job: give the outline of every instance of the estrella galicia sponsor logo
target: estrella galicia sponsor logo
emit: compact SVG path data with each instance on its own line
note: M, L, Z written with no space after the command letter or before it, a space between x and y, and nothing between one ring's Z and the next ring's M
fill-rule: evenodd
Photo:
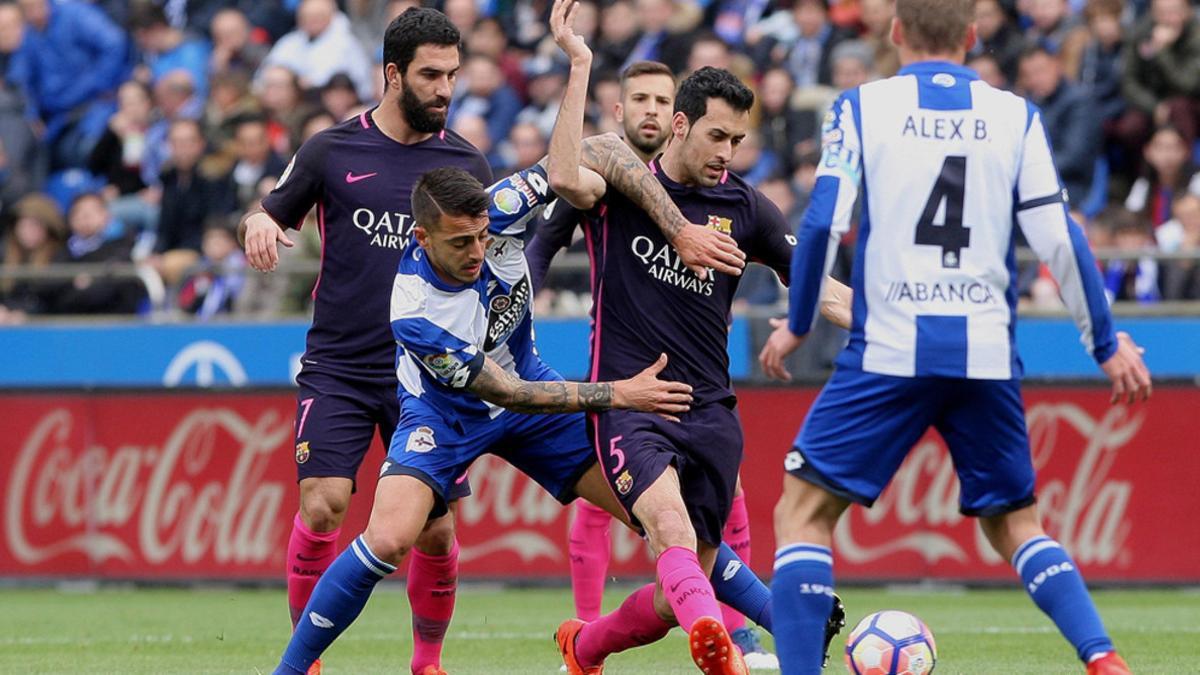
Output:
M412 229L415 223L411 215L402 213L385 211L379 212L366 208L358 208L352 214L351 218L354 226L365 234L371 237L370 246L402 250L407 247Z
M648 274L660 281L703 296L713 295L714 286L712 282L713 273L710 269L708 280L702 280L686 267L677 252L667 243L660 244L648 237L639 235L632 240L631 247L633 254L646 266Z
M977 282L935 282L931 283L899 281L889 283L884 299L891 303L910 302L927 302L990 305L999 303L990 285Z
M490 296L488 308L488 321L485 341L483 347L484 351L490 351L503 342L512 332L525 316L531 295L529 276L522 276L511 288L507 294L498 294ZM498 284L495 288L502 288Z

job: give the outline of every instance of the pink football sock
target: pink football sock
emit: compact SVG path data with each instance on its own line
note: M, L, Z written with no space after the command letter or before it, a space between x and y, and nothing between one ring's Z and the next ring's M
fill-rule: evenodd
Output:
M731 512L723 536L725 542L741 559L749 567L751 553L749 523L744 494L734 496ZM722 604L721 608L726 628L731 633L745 626L745 617L730 606Z
M602 598L611 549L610 528L612 517L608 512L580 499L577 504L569 533L569 555L572 586L577 617L585 621L595 621L600 615Z
M660 555L657 561L657 570L659 583L681 627L688 632L694 622L703 617L721 618L720 611L709 579L700 566L696 552L682 547L670 547Z
M452 619L456 596L459 546L456 540L449 554L438 556L428 555L415 548L411 549L407 581L407 590L412 613L414 648L411 666L414 673L428 665L440 665L441 650L446 631Z
M299 513L295 515L287 549L287 581L288 601L293 628L295 627L321 574L331 565L336 556L340 527L325 533L316 533L305 525Z
M669 632L671 625L658 616L654 608L655 584L647 584L630 595L617 610L586 625L576 638L576 655L584 667L598 665L609 655L631 648L651 643L663 638Z

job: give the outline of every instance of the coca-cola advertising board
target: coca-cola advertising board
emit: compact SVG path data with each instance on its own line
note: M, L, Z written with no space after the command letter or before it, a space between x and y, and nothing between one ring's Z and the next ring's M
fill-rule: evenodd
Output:
M0 540L0 577L282 579L285 546L296 505L293 393L281 391L265 393L49 393L0 395L0 485L4 485L3 536ZM1109 406L1107 390L1097 387L1028 387L1025 395L1041 507L1047 529L1069 549L1091 580L1198 582L1200 570L1200 390L1182 387L1159 389L1150 405ZM957 512L958 485L940 437L931 433L918 444L874 509L853 508L840 524L835 541L838 579L909 579L927 577L970 580L1010 579L1012 569L991 552L974 523ZM475 495L460 505L461 573L471 577L566 577L568 510L504 462L486 456L470 469ZM816 389L741 389L739 394L747 447L743 474L751 519L755 569L768 574L773 542L770 513L781 488L783 458ZM342 539L347 543L365 524L383 452L377 442L363 468ZM641 541L614 524L612 574L649 576L654 569Z

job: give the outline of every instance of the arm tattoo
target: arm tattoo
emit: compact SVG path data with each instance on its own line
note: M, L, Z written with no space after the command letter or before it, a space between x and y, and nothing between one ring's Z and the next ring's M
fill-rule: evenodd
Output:
M524 381L507 372L490 359L486 359L483 368L468 389L484 400L516 412L529 413L559 413L609 410L612 406L612 383L581 383L554 381L536 382Z
M585 139L582 146L581 160L583 165L599 174L611 185L619 190L650 215L669 241L673 241L676 235L689 224L661 184L650 172L646 166L621 139L610 133Z

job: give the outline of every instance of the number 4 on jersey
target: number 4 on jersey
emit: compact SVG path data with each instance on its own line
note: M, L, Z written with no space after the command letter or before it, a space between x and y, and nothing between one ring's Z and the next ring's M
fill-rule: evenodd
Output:
M939 177L935 183L916 228L915 244L937 246L942 248L942 267L959 269L962 249L970 245L970 230L962 225L964 199L966 158L962 156L948 156L943 163ZM943 224L938 225L933 222L944 200L945 204Z

